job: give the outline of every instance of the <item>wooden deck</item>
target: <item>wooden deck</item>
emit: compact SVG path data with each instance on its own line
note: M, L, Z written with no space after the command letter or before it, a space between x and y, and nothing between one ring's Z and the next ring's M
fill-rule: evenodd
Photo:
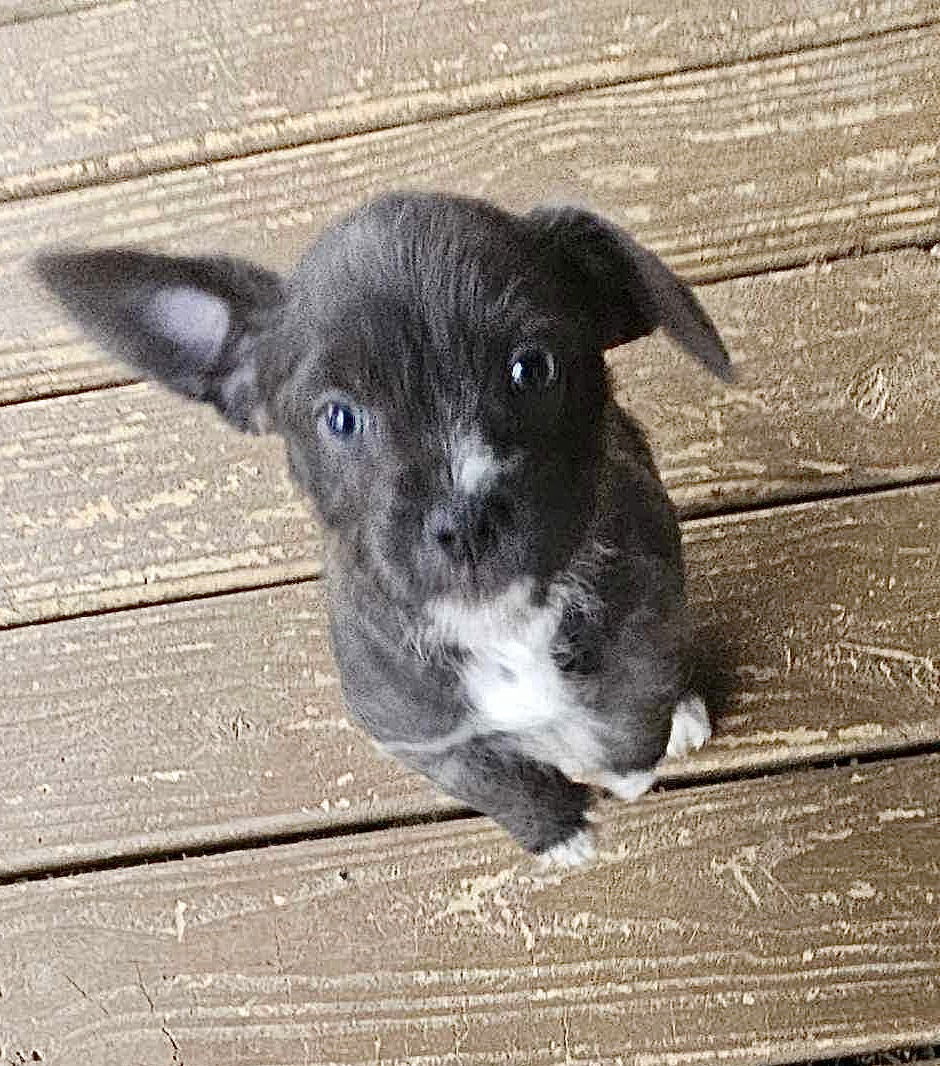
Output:
M0 932L0 1065L311 1066L315 1064L761 1066L940 1044L940 71L940 11L935 0L689 0L686 4L469 0L0 0ZM209 413L141 384L80 337L28 273L28 256L50 243L133 244L178 251L227 250L286 267L322 223L370 195L400 186L475 192L516 208L567 194L611 214L692 280L735 355L737 382L715 384L658 337L611 354L619 396L647 426L680 511L717 730L709 748L675 764L661 789L634 806L604 804L599 861L587 870L544 875L495 829L382 758L345 719L325 634L319 536L289 484L276 442L238 437Z

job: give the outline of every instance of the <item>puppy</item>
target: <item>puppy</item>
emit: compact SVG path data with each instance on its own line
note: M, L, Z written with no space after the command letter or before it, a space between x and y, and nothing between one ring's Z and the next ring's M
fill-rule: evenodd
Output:
M94 339L180 394L213 404L238 430L281 434L293 477L310 499L325 532L333 644L350 713L385 748L459 800L501 823L526 850L569 865L592 856L588 818L592 785L631 801L650 788L659 759L702 745L711 732L703 702L689 690L689 642L678 526L641 429L614 403L602 352L662 328L720 378L730 376L728 356L714 328L688 288L654 256L613 225L582 209L545 207L519 217L480 200L402 193L369 203L323 233L288 279L234 258L171 258L122 250L50 253L38 259L39 274Z

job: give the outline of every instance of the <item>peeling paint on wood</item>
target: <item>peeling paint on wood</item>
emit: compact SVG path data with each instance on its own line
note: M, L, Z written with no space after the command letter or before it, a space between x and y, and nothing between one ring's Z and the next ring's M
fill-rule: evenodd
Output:
M610 361L618 397L649 430L669 489L680 506L701 513L711 506L739 506L749 502L934 476L939 471L932 427L940 423L940 310L936 299L940 278L940 262L923 251L907 251L740 279L703 288L698 294L726 338L736 364L737 379L731 387L715 387L702 375L688 373L685 357L660 337L616 350Z
M526 208L545 198L588 200L630 228L682 273L698 281L935 239L940 215L940 174L936 132L940 118L940 74L935 59L940 43L940 25L804 53L677 75L343 139L0 206L0 376L7 399L80 388L126 378L113 366L103 367L28 273L27 258L51 243L140 244L183 252L225 250L280 267L292 262L327 220L392 187L433 188L488 196L511 207Z
M5 679L0 741L8 765L0 784L0 874L124 855L182 850L453 809L451 803L374 751L371 741L347 723L327 642L323 586L316 582L22 629L0 634L0 673ZM720 712L711 746L667 771L673 781L940 742L940 544L940 488L930 487L685 523L691 597L702 631L704 687Z
M164 1064L176 1053L180 1062L287 1063L571 1063L656 1065L719 1062L753 1066L931 1041L936 1035L940 972L937 929L939 763L935 755L864 767L814 771L656 796L610 814L593 869L545 876L482 821L394 831L0 888L0 973L4 974L0 1043L7 1050L40 1049L45 1062ZM916 809L924 814L885 823L883 811Z
M0 458L0 496L4 517L0 530L0 624L9 625L84 611L94 602L101 610L318 575L321 567L320 544L305 507L289 483L280 443L272 437L262 442L230 432L210 409L196 407L144 385L3 409L9 454Z
M81 0L0 0L0 54L5 57L6 75L0 126L9 130L0 146L0 200L265 150L625 80L825 44L865 29L870 34L919 23L937 14L926 0L788 3L687 2L665 13L655 0L624 5L606 0L580 6L576 19L539 0L490 0L457 7L442 0L331 3L327 0L257 4L244 0L208 5L190 0L144 0L97 6ZM2 22L68 11L80 7L74 14L3 28Z

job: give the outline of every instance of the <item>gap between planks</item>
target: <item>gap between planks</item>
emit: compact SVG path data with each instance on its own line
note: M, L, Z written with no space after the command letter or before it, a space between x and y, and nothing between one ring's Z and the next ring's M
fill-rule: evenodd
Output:
M85 161L80 170L86 176L66 180L65 174L79 171L78 165L55 168L45 176L30 174L31 182L18 191L16 183L0 181L0 204L37 199L65 192L87 190L103 184L111 185L144 177L152 177L306 148L321 144L342 146L343 141L365 135L434 124L452 119L489 113L511 107L552 102L572 95L654 83L666 77L678 77L739 68L746 64L792 58L820 50L873 42L896 34L932 29L940 25L940 20L931 18L867 33L848 35L810 47L762 51L721 62L705 62L664 68L654 73L629 76L622 73L605 76L600 70L571 68L560 72L568 78L560 87L527 92L511 91L516 79L488 83L486 96L472 103L440 102L419 117L385 117L385 107L378 105L371 111L360 111L361 121L347 130L326 130L322 135L303 138L262 141L252 148L239 144L239 150L219 151L187 160L182 149L189 141L159 145L159 150L171 153L165 162L154 161L138 170L122 164L123 156L108 161L108 171L96 175ZM138 163L149 155L144 150L128 153ZM252 140L250 130L242 130L237 140ZM760 267L754 266L742 274L763 272ZM711 280L722 280L736 275L715 275ZM881 245L878 250L891 250L891 245ZM798 265L798 260L775 269ZM465 91L460 96L473 98L473 94ZM113 0L117 6L125 0Z
M746 64L711 75L685 76L562 97L549 104L529 104L247 158L0 206L0 394L9 399L127 377L102 361L28 273L28 260L38 247L54 244L136 243L179 253L204 254L224 241L227 250L278 268L298 259L313 233L335 217L375 195L402 186L489 196L516 210L548 198L582 198L634 232L690 280L700 281L828 259L851 252L930 243L940 226L940 164L936 142L937 73L934 60L940 29L880 40L879 46L807 55L802 65Z
M894 5L894 10L802 10L800 19L772 17L765 5L687 11L661 22L654 11L633 10L631 30L625 30L623 13L600 3L580 35L567 34L563 22L547 35L542 11L526 24L526 9L483 9L448 33L437 49L428 43L413 55L410 51L423 34L393 5L374 13L350 35L339 13L334 48L323 54L323 29L311 35L317 12L289 10L294 26L281 41L289 13L266 10L265 31L272 36L260 67L251 10L229 10L218 23L198 8L169 16L138 2L131 11L109 5L93 10L127 26L96 25L89 50L96 54L113 39L121 43L104 73L82 61L82 22L90 24L88 7L74 14L74 35L57 26L55 39L43 40L44 25L11 26L7 46L14 63L13 132L21 121L29 131L30 163L5 158L0 144L0 199L14 199L297 147L368 132L653 79L799 55L814 50L877 41L888 35L927 29L938 21L931 6L911 1ZM209 66L205 84L183 62L187 48L160 52L170 37L214 44L206 56L197 49L198 63ZM124 85L127 45L146 26L146 41L137 42L149 68L133 64L133 79ZM385 45L386 33L406 37L394 64L369 62ZM82 103L72 130L68 101L74 96ZM417 9L433 36L436 12ZM850 31L868 16L873 24L861 33ZM280 86L281 71L290 69L293 76ZM141 80L150 87L138 103ZM268 113L263 120L245 118L252 113ZM16 69L18 54L29 58ZM171 70L175 80L161 86ZM57 64L46 74L45 62Z
M103 872L287 846L454 823L477 823L482 826L494 825L491 820L442 796L439 809L392 817L327 824L313 818L308 825L301 824L303 819L294 813L279 817L247 819L242 823L220 823L191 831L186 843L170 839L170 834L152 834L138 842L119 841L114 846L98 845L86 850L69 846L44 849L42 859L13 870L0 868L0 886ZM785 759L751 767L731 768L698 774L667 770L643 801L659 795L692 789L701 791L749 781L763 781L792 774L919 759L940 755L940 740L929 743L916 743L880 748L875 752L860 752L838 758L831 757ZM601 806L609 808L613 800L601 798ZM707 803L707 790L702 799Z
M309 566L301 564L290 567L278 567L256 580L242 584L225 582L198 582L190 577L175 595L172 585L164 588L164 593L160 598L132 600L127 599L113 606L80 609L73 612L51 613L29 620L0 622L0 633L57 624L61 622L119 614L155 607L205 600L221 595L236 595L274 590L323 580L323 566L318 562ZM816 492L808 491L790 496L783 494L770 499L736 503L724 506L692 505L680 508L680 525L707 519L719 519L763 512L787 511L793 508L812 506L830 500L864 499L899 493L912 489L940 486L940 474L897 478L881 483L876 482L858 486L830 487Z
M570 1061L597 1064L715 1063L755 1066L936 1041L940 958L936 946L938 756L800 773L713 789L690 789L614 807L602 831L597 864L586 869L545 875L498 831L477 821L397 830L11 886L0 891L0 966L5 974L0 1040L12 1049L40 1048L49 1061L165 1063L168 1032L183 1061L350 1063L447 1061L457 1043L461 1062L558 1063L563 1041Z
M315 583L8 632L0 637L6 704L0 711L0 743L9 762L0 793L0 870L5 874L113 860L116 855L169 853L216 848L230 838L265 840L277 835L334 833L338 827L450 816L455 804L435 792L423 779L376 755L367 737L347 722L328 645L323 587ZM936 542L940 489L932 487L692 522L684 526L691 606L700 627L699 686L716 715L715 737L701 753L665 768L671 784L755 775L781 767L930 749L940 740L940 692Z

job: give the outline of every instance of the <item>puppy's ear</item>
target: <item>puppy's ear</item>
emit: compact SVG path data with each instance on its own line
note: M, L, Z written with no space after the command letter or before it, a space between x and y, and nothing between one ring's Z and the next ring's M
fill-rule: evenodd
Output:
M714 326L688 286L657 257L616 226L591 212L574 207L546 207L536 208L529 216L573 264L583 272L592 293L597 295L605 348L611 348L649 334L661 326L672 339L723 380L731 380L732 370L729 356Z
M258 341L283 301L281 281L276 275L240 260L176 258L121 250L53 252L40 255L35 265L38 274L87 332L106 349L181 394L213 404L235 427L250 432L263 432L267 423L258 380Z

